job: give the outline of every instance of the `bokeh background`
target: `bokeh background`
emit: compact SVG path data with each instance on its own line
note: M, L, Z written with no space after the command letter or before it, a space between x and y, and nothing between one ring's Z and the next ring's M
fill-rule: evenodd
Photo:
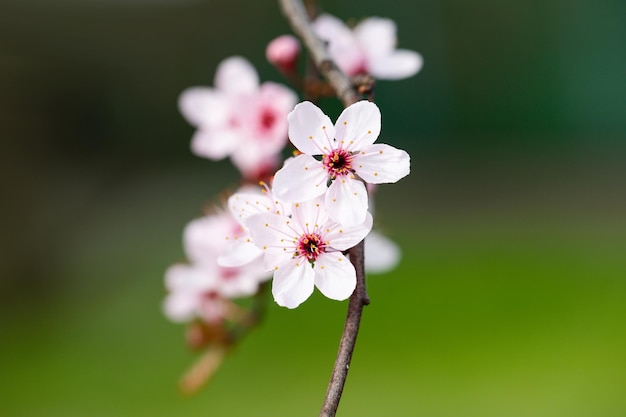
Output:
M399 46L421 52L426 60L422 73L405 81L377 83L376 99L384 114L381 141L407 149L412 157L411 177L379 189L376 223L403 248L404 260L394 272L368 279L372 304L367 308L339 416L613 417L626 416L626 4L622 1L548 0L431 0L387 2L344 0L320 4L323 9L345 19L376 15L393 18L399 25ZM228 161L210 162L188 152L192 129L176 111L177 96L185 87L212 84L214 69L221 59L239 53L254 62L263 80L284 81L264 59L265 42L289 30L274 2L211 0L4 0L0 6L1 245L0 257L0 415L12 417L235 416L272 416L317 415L325 391L347 307L317 294L294 312L271 305L266 321L229 357L208 387L191 399L178 394L176 380L197 356L184 346L182 326L171 324L161 314L164 269L182 258L181 229L224 189L236 187L238 175Z

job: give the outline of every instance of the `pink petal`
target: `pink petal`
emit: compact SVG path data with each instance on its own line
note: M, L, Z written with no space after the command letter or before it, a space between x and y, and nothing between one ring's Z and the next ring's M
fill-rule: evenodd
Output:
M219 129L203 130L201 129L196 131L191 140L191 150L196 155L214 160L222 159L227 156L236 149L240 141L240 136L232 130L226 129Z
M384 183L393 183L409 174L410 170L410 156L404 151L385 144L374 144L362 150L359 154L355 155L352 164L355 171L362 179L369 183L377 184Z
M293 309L298 306L307 299L312 294L314 287L314 280L315 272L308 261L299 259L295 259L278 268L275 272L272 287L272 291L275 301L281 306Z
M396 24L390 19L376 17L372 17L364 20L357 25L354 30L354 34L360 44L365 49L368 56L372 59L390 54L395 49L396 43Z
M279 164L279 158L278 151L275 153L267 154L268 149L264 149L260 143L252 144L243 140L230 156L232 162L242 174L246 178L254 180L271 172L275 171Z
M368 68L371 75L378 79L396 80L411 77L420 71L423 65L423 58L419 53L407 50L398 50L387 56L374 59L368 62Z
M207 128L220 126L224 124L228 118L230 108L229 101L223 94L213 89L204 87L193 87L185 90L180 94L178 102L179 111L190 124L197 127L203 127Z
M327 297L334 300L344 300L350 297L356 286L356 272L354 267L346 257L337 251L333 253L325 253L319 256L315 263L314 271L315 273L315 286Z
M325 150L334 149L333 141L335 132L334 127L330 119L316 106L310 102L306 101L296 105L294 109L288 116L288 134L291 141L297 149L305 154L314 155L325 153Z
M330 218L343 225L348 226L362 224L366 219L368 204L368 199L367 192L364 185L361 181L346 177L344 178L337 178L330 186L325 198L326 205Z
M219 65L216 71L214 83L215 87L222 91L231 94L253 93L258 89L259 83L258 75L255 69L247 59L239 56L233 56L222 61Z
M331 230L324 235L324 239L329 242L329 245L334 249L340 250L342 251L347 250L355 246L368 235L372 227L373 219L371 214L367 212L365 220L362 224L350 226L346 226L339 224L335 224L328 228Z
M309 200L325 193L327 189L327 181L329 176L322 163L311 156L302 154L286 162L284 166L275 175L273 185L273 190L276 197L285 202L299 202Z
M350 150L359 150L374 143L380 133L381 127L381 116L379 108L374 103L363 100L351 105L342 112L337 121L336 126L336 137L340 142L340 147Z
M290 89L280 84L272 82L266 82L261 85L259 93L261 99L270 103L284 114L286 120L288 113L293 110L298 100L297 95Z

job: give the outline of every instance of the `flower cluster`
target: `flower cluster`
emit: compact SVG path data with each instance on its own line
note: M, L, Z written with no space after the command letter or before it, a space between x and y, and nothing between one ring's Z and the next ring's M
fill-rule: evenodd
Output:
M228 198L227 206L190 222L184 230L183 245L187 261L170 266L165 273L165 285L168 293L163 303L164 314L174 322L191 322L196 347L215 346L224 349L236 341L242 327L247 329L256 318L255 304L271 281L273 298L278 305L293 309L309 298L316 288L325 296L334 300L344 300L351 296L357 284L356 268L345 253L367 237L364 267L368 273L383 273L396 266L401 252L392 241L372 230L372 192L376 184L394 183L410 173L410 158L407 153L392 146L376 142L381 132L381 114L377 105L367 100L356 102L342 112L335 123L311 101L298 102L296 94L285 86L271 82L261 83L254 67L244 57L234 56L223 60L217 67L212 87L191 87L182 92L178 103L181 114L195 129L191 141L191 151L197 155L214 161L228 157L243 175L243 186ZM396 49L396 27L390 19L368 18L351 29L334 16L322 13L312 25L319 37L327 42L329 52L341 70L350 76L365 74L380 79L399 79L414 75L422 66L421 56L415 52ZM265 57L294 85L303 88L313 100L327 93L312 94L306 83L322 86L325 80L305 78L299 74L300 43L292 35L282 35L268 44ZM281 155L289 140L296 149L294 156L282 162ZM238 301L254 296L252 304Z
M164 302L164 312L173 321L186 322L196 318L208 323L215 323L229 318L230 299L249 296L257 292L259 284L270 277L260 262L250 261L235 267L219 265L217 261L221 255L230 250L231 242L245 239L245 231L230 213L226 211L193 220L185 227L183 242L188 262L173 265L166 271L165 280L169 293Z

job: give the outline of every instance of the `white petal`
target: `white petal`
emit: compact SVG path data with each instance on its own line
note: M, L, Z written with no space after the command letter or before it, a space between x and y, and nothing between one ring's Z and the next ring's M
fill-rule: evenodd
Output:
M239 135L231 129L219 129L203 130L201 129L196 131L191 140L191 149L194 154L200 156L215 160L223 159L236 149L240 141Z
M217 259L218 265L224 267L239 267L248 264L261 257L263 253L263 251L253 243L251 239L249 241L245 240L238 241L232 245L221 255Z
M367 56L354 34L342 21L335 17L327 14L321 14L315 21L313 25L316 32L320 38L328 43L328 50L331 56L339 68L349 76L354 76L366 70Z
M288 263L293 260L295 249L293 248L284 248L280 249L274 248L269 248L264 251L263 264L264 270L273 272L278 268Z
M367 237L365 241L365 251L364 255L365 265L365 269L367 273L379 274L387 272L395 268L399 262L401 256L399 247L392 241L379 233L372 231Z
M388 55L395 49L396 43L396 24L390 19L376 17L372 17L364 20L357 25L354 30L354 36L358 39L359 43L366 51L368 56L373 58Z
M326 206L330 218L343 225L348 226L361 224L365 221L368 207L368 199L367 192L364 185L361 181L347 177L335 179L329 188L325 198Z
M218 281L217 266L213 265L183 264L175 264L167 269L165 276L165 284L167 289L172 292L187 292L200 293L214 289Z
M164 313L170 320L178 322L188 321L193 318L203 293L215 289L217 285L216 272L215 268L210 268L200 267L194 264L177 264L168 268L165 274L165 283L166 287L170 293L163 302L163 309Z
M371 214L367 212L365 220L362 224L351 226L346 226L339 224L332 224L328 226L329 231L324 235L324 239L328 242L330 247L342 251L349 249L355 246L368 235L372 227L373 219Z
M264 250L274 249L278 250L287 249L286 254L293 255L294 241L302 233L295 221L288 217L272 214L258 214L252 216L245 220L245 224L249 231L255 244L259 247Z
M179 111L190 124L197 127L214 127L223 125L228 118L230 108L229 101L223 94L211 88L201 87L193 87L185 90L180 94L178 102Z
M175 322L184 322L189 321L195 317L195 312L198 305L198 299L194 294L188 293L172 293L165 297L162 306L163 312L168 319Z
M319 256L315 263L314 271L315 273L315 286L327 297L334 300L344 300L350 297L356 286L356 272L354 267L344 255L338 252L326 253Z
M292 205L292 217L300 226L305 232L312 232L314 228L316 228L328 222L328 216L324 206L325 205L324 196L319 196L315 198L301 203L296 203Z
M193 220L186 225L183 234L183 244L187 258L193 262L211 267L216 265L216 258L231 244L228 239L243 232L242 228L229 213L223 213L215 215L206 216Z
M411 77L420 71L423 65L423 58L419 53L408 50L398 50L387 56L374 59L368 62L368 69L370 74L374 77L378 79L396 80Z
M345 25L345 23L336 17L326 13L323 13L318 16L313 23L313 27L317 35L324 40L331 41L334 39L345 37L353 37L351 30Z
M321 163L311 156L302 154L286 162L284 166L275 174L273 185L273 190L276 197L285 202L299 202L309 200L325 193L327 189L327 182L329 175Z
M352 164L355 171L362 179L369 183L377 184L384 183L393 183L408 175L410 171L410 157L407 152L385 144L374 144L362 150L359 154L355 155Z
M335 131L331 120L316 106L310 102L306 101L296 105L293 111L288 114L288 134L291 141L297 149L306 154L313 155L324 154L327 150L336 148L333 144Z
M268 194L242 192L238 192L229 197L228 202L228 206L232 214L238 221L242 222L252 215L262 213L285 214L281 212L276 212L281 210L282 206L278 200L273 200L266 195Z
M272 287L272 291L275 301L281 306L289 308L294 308L298 306L307 299L312 294L314 287L314 280L315 272L308 261L300 259L294 259L294 260L282 266L275 271Z
M345 109L338 118L336 125L336 138L341 142L341 147L350 150L359 150L374 143L380 133L381 127L381 116L379 108L374 103L363 100L353 104Z
M247 59L239 56L233 56L222 61L219 65L216 71L214 83L215 87L222 91L232 94L252 93L257 90L259 83L258 75L255 69Z
M219 285L218 292L221 295L226 298L238 298L252 295L257 291L260 281L260 272L250 268L233 268L231 273L222 275Z

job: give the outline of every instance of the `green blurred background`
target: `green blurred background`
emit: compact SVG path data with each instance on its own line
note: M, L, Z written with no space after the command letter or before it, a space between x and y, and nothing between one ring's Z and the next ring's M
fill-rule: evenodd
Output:
M616 417L626 415L626 5L622 0L585 1L581 0L431 0L387 2L346 0L322 3L323 9L345 19L378 15L393 18L399 25L399 46L421 52L426 61L422 72L409 80L377 83L376 100L383 112L383 141L407 149L412 157L412 174L398 184L381 187L377 202L377 226L403 246L404 260L394 273L369 278L370 297L339 416ZM237 187L237 174L228 161L214 163L189 154L192 129L176 111L177 96L185 87L212 84L215 66L225 57L240 53L255 63L263 80L283 81L264 58L265 42L289 30L274 2L169 0L4 0L0 6L1 245L0 260L0 417L271 416L317 415L325 391L347 307L317 294L294 312L271 305L266 321L229 357L207 389L188 399L176 392L177 379L196 357L183 344L183 327L169 323L160 312L163 270L182 258L181 229L224 189Z

